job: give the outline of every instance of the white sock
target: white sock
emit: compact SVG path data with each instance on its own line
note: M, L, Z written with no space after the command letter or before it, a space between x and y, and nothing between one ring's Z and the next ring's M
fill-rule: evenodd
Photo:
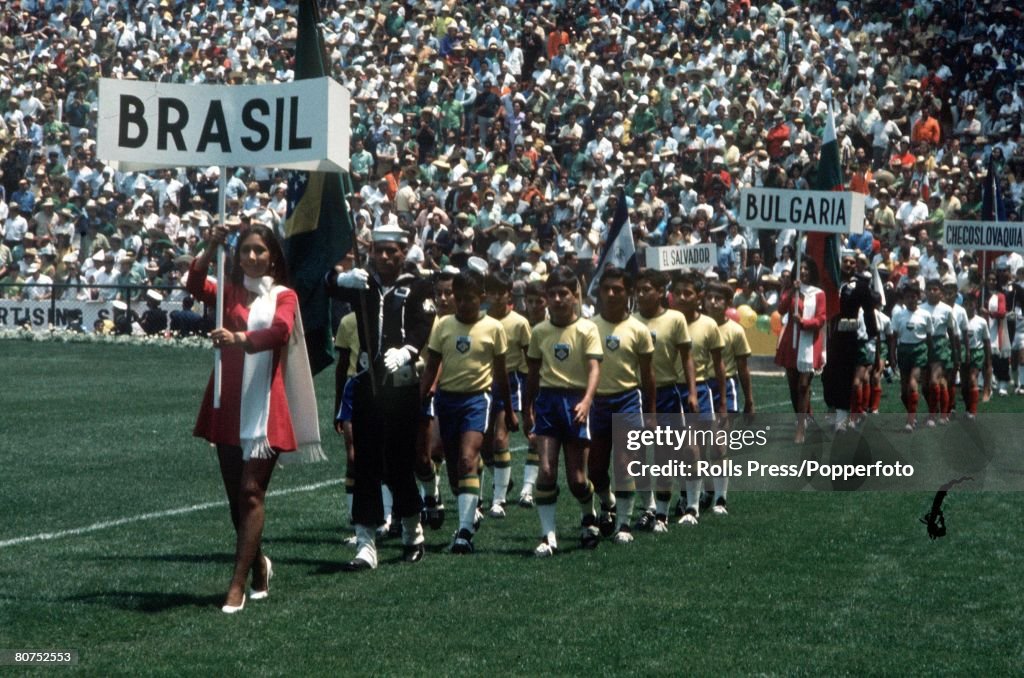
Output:
M459 525L460 529L466 529L472 532L475 515L479 499L475 494L467 493L460 493L457 497L459 520Z
M555 532L556 528L556 504L537 504L538 515L540 519L542 535L548 535Z
M658 515L667 515L670 500L666 500L656 499L654 503L655 509L655 513Z
M616 509L616 514L617 520L620 525L630 525L635 499L635 495L631 494L629 496L623 497L617 502Z
M637 492L635 503L646 510L655 511L655 505L654 492L650 490L646 490Z
M685 481L686 491L687 509L691 509L699 514L699 503L703 488L703 481L699 479L695 480L689 480Z
M1024 364L1019 364L1017 371L1017 387L1024 387Z
M538 465L528 464L524 468L524 479L523 488L521 494L532 494L535 486L539 469Z
M385 484L381 485L384 517L386 523L390 524L392 521L393 497L390 488Z
M714 499L717 503L718 498L727 499L728 483L729 479L725 476L713 476L714 495Z
M416 480L420 491L421 499L425 499L429 496L434 496L433 493L435 483L433 480L429 481Z
M404 545L417 545L424 542L424 535L420 520L419 513L415 515L401 519L402 527L402 541Z
M432 490L433 496L437 498L440 503L440 464L435 470L435 474L433 480Z
M507 492L509 481L511 477L511 467L505 467L503 468L495 468L493 473L494 477L494 482L493 499L492 504L505 504L507 497Z

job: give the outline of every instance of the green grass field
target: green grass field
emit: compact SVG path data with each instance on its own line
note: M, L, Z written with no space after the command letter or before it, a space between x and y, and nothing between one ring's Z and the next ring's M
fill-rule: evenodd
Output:
M932 543L917 520L929 507L931 494L741 492L734 485L728 518L706 517L696 530L673 526L668 535L640 534L629 548L605 543L594 552L574 548L578 510L564 491L558 516L564 551L551 561L531 557L538 529L535 513L512 506L506 521L486 521L472 558L445 554L451 529L428 533L429 556L418 566L399 565L400 546L392 540L381 547L382 565L376 572L351 575L338 570L353 553L340 543L349 533L343 508L343 449L329 426L332 374L317 376L322 421L332 458L328 463L279 469L271 485L265 543L276 569L270 597L229 618L218 611L233 565L233 536L213 452L189 434L211 361L207 351L141 347L43 344L3 341L3 384L0 400L2 479L0 538L0 649L77 649L86 674L265 675L458 675L1015 674L1024 666L1021 513L1024 497L1011 493L951 493L945 507L951 535ZM782 379L759 377L754 382L761 409L782 412L789 408ZM983 406L990 411L1024 410L1024 401L1007 397ZM893 412L899 401L890 390L884 406ZM513 476L520 483L521 452Z

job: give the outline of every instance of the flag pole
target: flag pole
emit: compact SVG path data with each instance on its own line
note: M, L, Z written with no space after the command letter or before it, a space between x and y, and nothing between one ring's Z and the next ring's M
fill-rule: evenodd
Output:
M225 249L227 243L223 243L218 249L217 256L216 309L215 325L219 330L223 325L224 303L224 273L226 257ZM213 405L215 409L220 409L222 373L221 348L215 348L214 357L214 382ZM226 218L226 167L221 166L219 176L219 225L223 228Z
M801 238L803 234L801 230L797 228L795 242L795 254L794 265L791 277L791 282L793 286L792 305L790 312L790 322L796 322L792 335L793 339L793 347L797 349L799 342L798 338L799 322L800 318L798 317L800 288L801 284L800 277L800 270L802 254Z

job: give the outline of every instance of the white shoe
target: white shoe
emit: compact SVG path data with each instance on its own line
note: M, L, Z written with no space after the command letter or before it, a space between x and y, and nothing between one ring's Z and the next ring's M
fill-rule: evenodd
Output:
M1014 393L1017 395L1024 395L1024 386L1019 386L1015 389Z
M554 533L549 533L549 535L545 536L540 543L534 550L534 555L541 558L554 556L557 552L557 544Z
M495 503L489 508L488 515L492 518L506 518L506 513L503 504L499 503Z
M929 418L926 422L926 426L929 428L935 428L936 424L935 420L933 418Z
M252 600L262 600L269 597L269 584L273 574L272 562L267 556L262 556L265 562L267 573L267 590L259 591L250 588L248 597Z
M535 507L535 501L533 495L528 493L521 494L518 502L520 507L525 508L531 509Z
M720 497L712 508L712 513L716 515L723 516L728 515L727 503L724 497Z
M687 509L683 516L678 520L678 524L682 525L691 526L697 526L699 523L698 518L695 512L691 509Z
M652 531L657 534L663 534L668 532L667 516L660 514L656 516L653 526Z
M613 538L614 543L622 545L633 543L634 538L631 532L631 529L628 524L622 524L614 535Z
M1006 388L1001 386L998 390L998 392L997 392L999 396L1004 397L1008 395L1007 390Z
M239 612L243 610L245 605L246 599L244 593L241 604L237 606L225 605L222 606L222 612L226 614L234 614Z
M479 532L480 526L484 519L484 515L478 506L475 510L473 525L473 533Z
M353 546L353 547L357 545L358 541L357 537L354 534L343 540L342 544L345 546Z
M382 539L386 539L390 531L391 525L391 521L389 520L376 529L376 538Z

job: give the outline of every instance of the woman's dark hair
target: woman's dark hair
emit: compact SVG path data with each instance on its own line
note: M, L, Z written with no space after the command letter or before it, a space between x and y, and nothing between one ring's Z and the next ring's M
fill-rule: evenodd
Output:
M256 223L241 231L232 258L230 273L230 281L238 286L243 283L244 274L240 266L241 246L250 235L257 235L262 239L270 254L270 264L268 270L268 274L273 277L276 284L287 285L289 279L286 261L280 244L272 229L262 224Z
M579 296L579 282L574 271L567 266L562 265L556 267L549 275L545 283L545 290L550 290L557 287L566 287L573 291L573 294Z
M801 266L806 265L808 272L809 284L817 287L820 283L820 275L817 263L813 259L805 258L801 260Z

